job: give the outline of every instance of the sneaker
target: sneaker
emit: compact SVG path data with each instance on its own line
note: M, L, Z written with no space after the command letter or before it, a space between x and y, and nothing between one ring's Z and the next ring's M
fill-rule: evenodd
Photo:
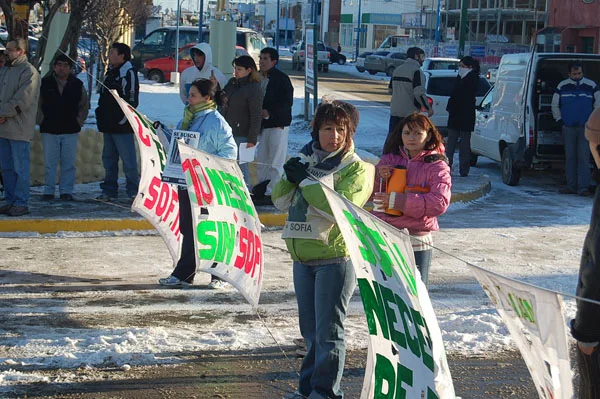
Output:
M581 196L584 197L591 197L595 194L589 190L584 190L578 194Z
M163 286L176 287L184 287L191 286L191 284L187 282L183 281L172 275L168 276L170 277L158 279L159 284Z
M100 201L105 202L113 201L115 198L108 195L104 193L103 193L97 197L96 196L96 200Z
M296 356L296 357L300 358L304 358L307 354L307 349L305 348L299 348L295 350Z
M559 193L564 194L577 194L577 192L568 187L567 187L559 190Z
M296 392L285 394L287 395L283 396L283 399L305 399L308 397L304 395L303 395L298 391L294 391Z
M216 280L212 280L208 285L208 288L213 289L222 289L226 288L228 283L220 279L214 279Z
M12 206L6 213L6 215L13 217L23 216L24 215L29 214L29 211L27 206Z
M297 338L293 340L293 343L297 346L301 348L306 348L306 343L304 339L305 338Z
M61 200L68 201L74 201L74 198L72 194L61 194L60 197Z
M43 194L41 198L43 202L44 201L50 201L54 199L55 198L54 195L50 194Z
M7 204L0 206L0 214L7 214L7 213L12 207L12 205L10 204Z

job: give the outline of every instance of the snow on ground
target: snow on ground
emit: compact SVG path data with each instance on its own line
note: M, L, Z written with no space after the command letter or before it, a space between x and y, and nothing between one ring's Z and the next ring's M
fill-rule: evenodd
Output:
M287 345L299 335L289 256L277 232L265 231L262 236L266 251L265 280L259 310L269 329L265 327L239 294L233 290L219 292L204 290L158 290L154 282L171 271L170 257L160 238L154 233L66 233L5 238L0 248L2 271L11 273L11 283L2 285L0 296L0 392L10 390L10 385L37 382L65 382L77 380L69 368L115 366L126 370L130 365L165 364L182 361L186 353L208 350L251 349L274 345L272 334L279 344ZM467 356L474 354L492 355L501 350L515 348L499 316L475 280L464 266L464 260L514 278L572 294L576 284L578 261L590 213L589 199L551 195L538 186L506 187L493 177L493 187L500 187L501 195L491 195L469 204L453 204L441 221L442 230L435 235L435 245L447 253L437 251L434 260L430 293L439 321L447 351ZM183 108L176 89L172 85L142 82L139 109L149 117L173 127L181 117ZM356 147L365 149L380 148L387 127L388 109L351 95L344 99L356 103L362 113ZM360 299L355 295L350 307L347 334L349 348L365 348L368 341ZM290 152L307 142L309 135L306 123L296 118L290 133ZM524 205L520 198L527 190L544 194L539 201ZM296 87L293 115L301 114L303 89ZM49 368L65 369L53 380L36 371ZM574 301L567 298L565 319L574 316ZM485 161L482 168L497 172L497 164ZM523 218L501 216L508 212L523 213ZM514 205L503 202L508 195L516 198ZM349 65L332 68L354 69Z

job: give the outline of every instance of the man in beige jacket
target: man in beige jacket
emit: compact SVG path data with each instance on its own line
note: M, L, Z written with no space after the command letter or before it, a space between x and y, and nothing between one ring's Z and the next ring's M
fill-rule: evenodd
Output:
M9 216L21 216L29 213L28 206L30 187L30 142L33 137L35 128L40 86L40 77L38 71L28 62L26 54L26 41L20 38L9 40L6 46L6 50L10 64L0 82L0 166L4 183L6 203L0 207L0 214L5 214Z

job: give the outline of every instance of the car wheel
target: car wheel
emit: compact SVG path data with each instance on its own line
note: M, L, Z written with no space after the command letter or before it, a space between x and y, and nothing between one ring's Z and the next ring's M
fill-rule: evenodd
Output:
M378 71L372 70L368 70L368 72L370 75L374 75L377 74Z
M395 68L394 66L390 66L387 70L386 72L387 76L391 77L393 75Z
M478 155L473 153L471 153L470 156L470 166L475 167L477 165L478 159Z
M346 59L345 58L342 58L338 59L338 64L340 65L344 65L346 63Z
M510 149L507 147L503 150L501 159L502 177L503 183L504 183L510 186L514 186L518 184L520 177L521 173L521 169L516 166L512 155Z
M365 68L361 67L356 67L357 70L362 73L365 72Z
M165 81L164 76L162 72L158 70L153 70L148 73L148 79L158 83L162 83Z

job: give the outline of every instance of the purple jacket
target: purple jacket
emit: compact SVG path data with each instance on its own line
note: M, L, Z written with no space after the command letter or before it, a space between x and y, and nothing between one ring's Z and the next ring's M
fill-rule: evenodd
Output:
M389 215L382 212L371 212L377 217L399 229L408 228L410 235L424 235L429 232L439 230L437 216L444 214L449 205L451 196L451 180L450 169L446 161L438 156L438 152L434 150L424 150L417 156L411 160L401 148L399 154L384 154L377 166L378 170L380 165L403 166L407 167L407 186L429 187L429 193L406 193L406 201L402 216ZM379 174L375 175L374 193L381 191ZM384 182L383 190L386 187Z

